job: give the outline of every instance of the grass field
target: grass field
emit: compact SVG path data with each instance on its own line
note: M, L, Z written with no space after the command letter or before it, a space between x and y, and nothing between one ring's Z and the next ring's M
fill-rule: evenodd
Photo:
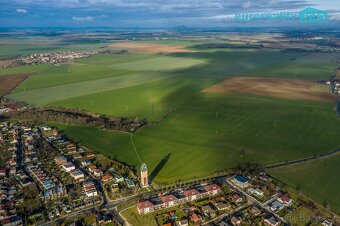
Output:
M288 214L285 218L287 221L293 225L300 226L304 226L316 215L311 210L304 207L300 207L292 213Z
M340 213L340 192L339 194L340 180L339 174L340 168L340 154L325 159L321 159L288 167L275 169L268 171L271 175L289 185L295 188L299 188L303 193L312 198L323 204L329 205L332 209L338 213Z
M335 115L330 104L314 102L278 99L237 94L224 95L218 94L205 94L200 93L192 96L179 105L178 109L159 125L145 127L133 135L133 140L141 159L147 163L152 173L163 158L170 154L169 160L156 176L155 181L161 183L174 182L179 179L185 180L209 175L217 171L233 167L240 163L251 162L258 162L266 164L296 159L331 150L340 146L339 140L340 132L340 122ZM115 137L113 133L98 130L94 136L92 132L79 132L76 128L72 130L65 130L70 136L83 141L86 146L89 142L92 147L112 154L120 160L135 165L140 164L133 154L135 150L121 148L115 149L112 144L106 145L102 141L102 137ZM96 148L94 144L105 145Z

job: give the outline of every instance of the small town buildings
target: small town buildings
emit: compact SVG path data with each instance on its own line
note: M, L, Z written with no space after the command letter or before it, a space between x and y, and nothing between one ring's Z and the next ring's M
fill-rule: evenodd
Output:
M77 153L78 154L74 154L73 157L72 155L73 159L78 160L76 159L81 159L82 157L82 155L81 155Z
M90 159L95 158L95 154L90 152L86 154L86 158Z
M264 223L265 225L270 226L278 226L280 224L275 217L271 216L269 216L265 218Z
M243 198L238 194L236 193L232 195L231 198L234 203L239 203L243 201Z
M177 203L177 198L173 195L169 194L171 195L168 195L160 197L163 204L163 208L164 206L165 208L175 206Z
M143 202L138 202L137 205L137 209L139 214L146 214L154 211L154 205L149 201L141 201Z
M211 184L204 186L204 187L208 194L206 195L214 196L212 195L217 195L221 190L220 186L219 186L215 184Z
M83 172L82 171L78 169L75 169L70 171L70 175L74 180L79 181L83 181L85 176Z
M91 161L87 159L81 161L81 165L84 167L85 166L89 166L91 163Z
M284 208L284 205L281 203L277 201L274 201L274 202L270 204L270 210L275 212L279 211Z
M7 218L2 220L1 222L3 226L16 226L23 225L22 217L17 215L12 215L14 216L11 216Z
M281 203L285 205L290 205L292 204L292 200L288 194L284 194L286 195L282 195L277 198L277 200Z
M183 192L183 193L185 197L185 198L188 202L193 201L199 198L200 193L195 189L190 189Z
M201 222L202 217L199 215L195 213L193 213L190 218L192 222L193 221L195 223L199 222L200 220Z
M66 157L62 155L63 156L59 156L55 157L55 163L60 166L61 165L68 163L67 162L67 161Z
M61 165L63 170L67 172L69 172L76 169L75 168L75 167L71 162L67 162L65 163L62 165Z
M221 202L216 203L214 204L215 208L219 211L222 211L229 210L227 211L231 210L231 206L229 204Z
M215 212L211 207L210 205L204 205L206 206L202 206L201 209L204 214L208 216L213 218L214 217L216 216Z
M103 172L94 165L91 165L89 168L89 172L91 173L96 177L101 177L103 174Z
M240 217L234 216L231 218L231 222L234 226L239 225L242 223L242 219Z
M249 187L250 185L248 179L240 175L236 175L232 178L231 182L235 185L243 189Z
M113 180L113 176L110 174L104 174L101 179L102 182L105 183L106 183Z
M94 197L98 195L97 190L95 185L91 180L90 182L86 182L83 184L83 188L86 196L89 197Z
M189 224L187 219L182 219L184 220L178 221L176 222L176 226L188 226Z
M123 177L120 175L115 174L114 177L116 183L119 183L124 182L124 177Z
M250 211L250 212L253 216L257 216L261 214L261 209L255 206L253 206Z
M127 187L131 189L136 187L136 186L133 180L132 180L128 178L123 179L125 180Z

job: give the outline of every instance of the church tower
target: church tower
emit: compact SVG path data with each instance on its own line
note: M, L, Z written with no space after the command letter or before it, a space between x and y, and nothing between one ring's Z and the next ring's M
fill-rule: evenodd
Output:
M147 167L145 163L142 163L140 171L141 171L140 174L140 183L142 187L147 187L149 185L148 182L149 184L148 179L148 172Z

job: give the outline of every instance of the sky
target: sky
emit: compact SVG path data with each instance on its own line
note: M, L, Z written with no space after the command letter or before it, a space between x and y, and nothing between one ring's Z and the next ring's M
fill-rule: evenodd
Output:
M324 10L328 10L329 18L328 24L339 24L340 20L340 0L165 0L53 0L0 0L0 27L98 27L102 26L109 27L130 28L128 27L162 28L182 26L193 27L227 27L241 25L257 26L268 25L288 25L291 23L283 22L265 22L261 21L253 22L244 22L242 23L235 21L235 14L246 13L274 13L283 11L288 12L297 12L305 8L310 7Z

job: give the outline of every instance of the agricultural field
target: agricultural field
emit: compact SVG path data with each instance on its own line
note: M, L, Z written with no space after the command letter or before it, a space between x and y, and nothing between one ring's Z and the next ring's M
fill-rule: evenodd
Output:
M242 94L219 94L197 93L181 103L175 112L171 113L165 121L157 125L148 126L136 132L132 137L135 146L142 161L146 162L152 172L167 155L171 156L155 178L155 182L162 183L170 183L180 179L185 180L210 175L217 171L224 170L245 162L259 162L263 164L268 164L301 158L328 151L340 146L338 138L340 134L340 124L332 109L332 104L310 101L290 100L267 97L253 96ZM123 161L135 165L140 165L133 149L114 148L114 143L99 148ZM102 138L104 133L106 137L114 136L110 132L102 131L100 136L87 135L81 138L76 127L72 130L65 130L71 137L75 137L86 144L89 143L103 145ZM190 160L190 165L186 163Z
M308 196L316 200L321 204L331 207L331 209L340 214L340 196L339 192L340 182L339 174L340 168L340 155L338 154L330 157L309 162L282 168L274 169L270 170L269 173L276 178L293 187L298 189Z
M13 74L0 76L0 97L4 96L11 92L14 89L22 82L30 76L30 74L28 73L26 74Z
M322 86L313 81L307 80L290 79L263 77L233 77L227 79L221 83L203 90L204 92L213 93L244 93L264 96L268 96L280 98L303 100L312 100L331 103L335 103L337 98L330 91L330 86L326 85Z

